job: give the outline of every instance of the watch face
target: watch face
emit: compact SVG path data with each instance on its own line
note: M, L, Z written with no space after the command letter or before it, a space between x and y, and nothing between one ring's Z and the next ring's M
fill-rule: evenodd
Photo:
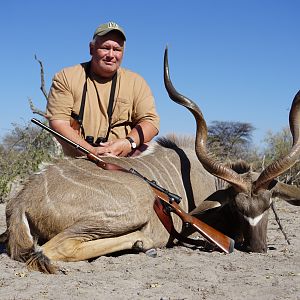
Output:
M137 145L131 137L126 137L126 139L130 142L131 146L132 149L136 149L137 147Z

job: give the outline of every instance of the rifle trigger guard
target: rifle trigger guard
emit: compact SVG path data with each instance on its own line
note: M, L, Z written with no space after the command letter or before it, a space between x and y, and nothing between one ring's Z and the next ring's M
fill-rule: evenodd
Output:
M170 206L165 204L164 207L164 211L168 214L170 215L171 212L175 212L174 211L173 207Z
M165 214L171 216L171 212L174 212L174 208L170 205L168 205L168 203L164 201L163 201L160 199L159 201L162 206L162 209Z

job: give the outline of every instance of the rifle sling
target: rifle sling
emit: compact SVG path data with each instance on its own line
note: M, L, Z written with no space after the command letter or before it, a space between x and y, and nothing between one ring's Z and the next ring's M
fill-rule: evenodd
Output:
M161 222L164 226L167 231L169 232L170 236L175 237L178 241L192 245L197 246L205 246L205 243L201 240L192 239L185 236L179 233L175 228L173 224L173 220L170 213L170 209L166 204L165 202L160 200L159 196L155 196L154 206L153 206L156 213ZM176 213L176 209L174 212Z

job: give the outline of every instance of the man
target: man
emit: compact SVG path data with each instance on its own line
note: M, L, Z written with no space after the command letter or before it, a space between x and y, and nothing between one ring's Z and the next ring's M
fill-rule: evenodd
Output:
M70 67L64 69L55 75L53 81L48 98L47 113L51 127L71 140L99 156L103 155L128 156L145 143L150 142L159 132L159 117L156 112L154 98L148 85L140 75L120 67L123 56L126 38L124 31L120 26L113 22L109 22L98 27L95 32L90 47L91 61ZM75 156L81 154L61 141L65 155Z

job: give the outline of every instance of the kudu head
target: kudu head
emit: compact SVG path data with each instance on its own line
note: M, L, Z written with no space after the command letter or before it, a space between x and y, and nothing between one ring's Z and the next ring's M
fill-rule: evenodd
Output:
M224 203L224 198L228 198L227 202L233 210L238 222L235 226L238 227L243 240L243 248L248 251L255 252L267 252L267 246L266 237L267 231L268 213L273 197L279 197L295 205L300 205L300 190L296 187L278 182L275 178L282 174L294 165L299 158L300 152L300 90L296 95L293 101L290 112L290 127L293 138L293 145L289 153L283 158L275 161L259 174L255 173L250 170L243 172L239 172L233 167L217 162L207 151L206 145L207 139L207 125L200 109L193 101L178 93L170 80L168 60L168 51L166 48L164 60L164 80L165 86L170 98L175 102L187 108L193 115L196 121L197 129L196 128L195 150L197 157L205 169L213 175L229 183L229 188L222 195L223 199L220 199L220 203Z

